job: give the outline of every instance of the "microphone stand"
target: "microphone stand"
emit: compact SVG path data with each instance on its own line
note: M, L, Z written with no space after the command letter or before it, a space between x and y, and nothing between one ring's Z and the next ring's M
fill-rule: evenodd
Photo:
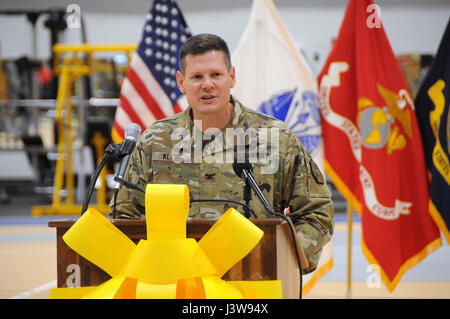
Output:
M101 161L97 167L96 168L91 179L90 184L87 190L86 191L84 200L82 208L81 215L85 214L83 213L87 210L95 185L95 183L102 169L112 156L113 154L117 154L119 149L119 146L115 144L109 144Z
M243 198L247 206L251 205L250 204L250 200L252 199L251 192L251 188L250 184L246 181L244 186L243 189ZM245 217L249 218L250 214L249 210L245 207L244 206Z

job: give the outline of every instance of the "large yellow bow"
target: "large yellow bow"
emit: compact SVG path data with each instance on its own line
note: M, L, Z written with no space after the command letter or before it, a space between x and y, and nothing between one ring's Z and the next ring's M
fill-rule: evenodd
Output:
M98 286L73 288L56 288L50 290L50 298L159 298L168 299L177 298L200 299L206 298L237 299L282 298L281 282L277 280L261 281L225 281L220 278L234 265L248 254L257 244L263 236L263 231L233 208L228 209L198 242L192 238L186 238L186 223L189 207L189 191L187 185L157 184L147 184L145 199L147 240L140 240L137 245L95 209L89 208L64 235L63 239L70 248L111 275L111 279Z

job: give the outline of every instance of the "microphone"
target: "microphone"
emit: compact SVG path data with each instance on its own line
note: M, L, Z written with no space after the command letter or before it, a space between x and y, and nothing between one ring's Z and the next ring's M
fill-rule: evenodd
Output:
M124 176L131 154L134 149L138 139L141 133L141 128L138 124L134 123L130 123L125 131L125 136L124 140L121 144L119 151L120 156L123 156L120 162L116 177L121 178ZM116 182L114 188L116 190L120 189L121 184L118 182Z
M233 169L237 176L243 178L245 182L249 184L265 208L270 214L281 215L275 212L256 182L253 175L253 169L251 163L247 162L242 163L234 162L233 165Z
M131 154L141 133L141 129L139 125L132 122L125 131L125 138L123 142L119 144L110 144L107 148L103 157L100 163L97 167L94 172L89 186L85 194L85 199L82 208L81 214L82 216L87 209L95 186L95 182L104 166L110 158L114 157L122 158L120 164L116 177L122 178L124 174ZM115 203L117 195L119 189L121 184L116 182L114 189L114 217L115 215Z

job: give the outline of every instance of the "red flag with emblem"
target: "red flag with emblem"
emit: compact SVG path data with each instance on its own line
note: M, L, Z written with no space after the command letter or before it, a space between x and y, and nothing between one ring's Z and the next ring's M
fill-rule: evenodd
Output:
M363 252L369 263L379 265L381 278L389 290L393 291L404 273L442 245L439 231L429 214L429 193L421 138L409 90L398 63L389 43L379 16L379 7L370 0L350 0L336 41L318 78L320 107L322 119L322 129L324 141L325 169L335 185L345 198L361 216Z

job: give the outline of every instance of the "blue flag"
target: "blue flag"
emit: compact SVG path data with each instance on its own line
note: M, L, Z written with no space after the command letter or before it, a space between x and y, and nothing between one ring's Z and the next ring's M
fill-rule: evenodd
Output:
M435 58L418 92L415 102L416 112L423 141L426 163L430 180L430 194L431 198L430 207L430 211L434 220L444 235L448 243L450 243L450 155L450 114L449 110L450 100L450 18Z

